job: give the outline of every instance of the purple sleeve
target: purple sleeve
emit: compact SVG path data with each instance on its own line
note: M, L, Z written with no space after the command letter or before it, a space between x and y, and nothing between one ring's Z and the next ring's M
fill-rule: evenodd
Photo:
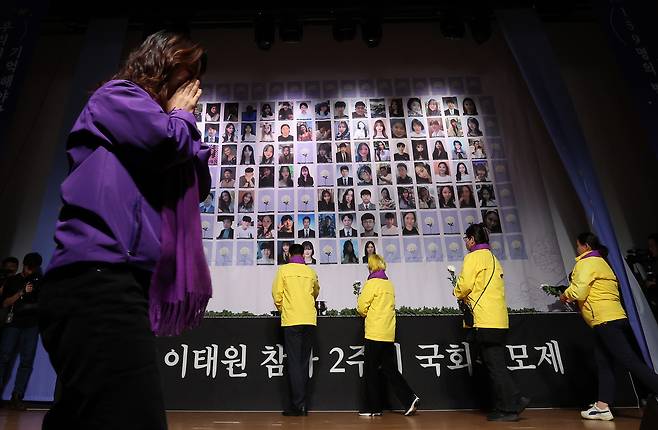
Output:
M112 144L120 147L128 145L147 152L164 153L167 159L173 163L182 162L191 158L199 151L201 145L199 132L193 114L182 110L175 110L168 114L141 88L131 81L111 81L96 92L89 101L88 108L92 123Z
M201 148L194 158L194 163L198 178L199 188L199 194L200 202L203 202L210 191L211 187L211 178L208 164L208 160L210 155L210 150L207 144L201 144Z

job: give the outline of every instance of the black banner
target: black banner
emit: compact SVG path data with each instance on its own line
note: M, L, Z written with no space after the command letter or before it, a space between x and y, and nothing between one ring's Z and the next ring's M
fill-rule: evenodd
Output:
M282 333L277 318L220 318L205 320L199 328L179 337L159 339L159 356L167 409L222 410L282 410L288 397L284 366ZM532 398L531 407L579 407L596 400L596 372L593 354L593 334L577 314L522 314L510 316L511 331L508 341L508 366L523 393ZM476 354L464 340L465 334L459 316L436 316L432 317L397 317L398 364L410 385L420 397L422 409L448 409L477 408L487 404L486 380ZM360 408L361 378L363 371L363 319L353 317L320 317L312 364L309 370L312 374L310 385L312 410L354 410ZM616 406L636 405L636 398L627 374L619 373ZM396 400L391 402L392 408L400 408Z

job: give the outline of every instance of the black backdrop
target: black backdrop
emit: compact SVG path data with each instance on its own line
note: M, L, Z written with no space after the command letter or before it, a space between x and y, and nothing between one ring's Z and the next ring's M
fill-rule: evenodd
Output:
M287 388L285 375L268 377L268 366L278 364L271 361L264 363L271 354L278 360L276 343L283 344L278 318L220 318L204 320L200 327L179 337L159 339L159 357L167 409L216 410L280 410L285 406ZM519 314L510 316L511 331L508 341L508 366L515 368L512 374L524 394L532 398L531 407L579 407L596 400L596 381L592 333L577 314L555 314ZM430 317L398 317L397 336L404 375L421 399L421 409L446 409L479 408L487 405L486 381L482 376L483 369L476 361L476 352L471 350L473 375L470 376L463 351L451 352L466 347L463 343L465 334L459 316L434 316ZM313 410L354 410L359 408L361 388L358 363L363 357L353 357L362 343L363 320L355 317L319 317L313 374L310 384L311 399L309 408ZM618 372L617 406L635 406L636 400L628 374ZM233 378L229 374L229 364L221 361L240 360L244 357L244 369L233 365ZM399 408L397 401L391 400L391 407ZM440 364L438 377L433 363ZM417 358L434 354L435 358Z

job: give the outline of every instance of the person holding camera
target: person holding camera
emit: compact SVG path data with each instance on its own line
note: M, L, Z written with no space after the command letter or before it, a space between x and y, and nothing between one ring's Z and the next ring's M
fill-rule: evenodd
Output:
M31 375L38 342L38 298L41 274L42 257L37 253L28 253L23 260L23 268L21 272L6 279L0 299L3 308L8 309L5 319L5 323L0 340L0 380L6 374L6 367L10 364L13 353L17 347L20 361L15 380L10 403L11 409L26 410L22 400ZM0 392L6 382L0 381Z
M491 381L494 401L494 409L486 418L490 421L519 421L519 415L529 403L529 399L521 395L506 366L505 357L506 350L505 346L509 325L502 266L490 249L489 242L489 233L484 223L470 225L466 230L464 237L465 245L469 252L464 258L462 270L457 280L453 295L463 302L460 306L464 313L464 326L470 329L466 339L478 350Z

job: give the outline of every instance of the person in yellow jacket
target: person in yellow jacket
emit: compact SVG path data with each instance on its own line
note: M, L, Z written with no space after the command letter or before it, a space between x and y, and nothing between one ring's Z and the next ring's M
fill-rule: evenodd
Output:
M489 234L484 224L472 224L465 232L464 241L469 252L464 258L462 270L457 280L453 293L458 299L465 300L472 309L474 325L470 328L467 339L479 352L491 381L494 400L494 410L486 417L490 421L518 421L519 415L529 403L529 399L521 395L505 363L506 351L505 346L509 325L502 266L490 249L489 244Z
M601 244L597 236L587 231L576 238L576 249L578 256L571 277L569 286L561 296L563 302L577 302L584 320L593 330L595 338L595 355L598 372L598 401L591 405L589 409L581 412L583 419L610 421L614 418L608 406L614 402L615 387L614 364L619 364L629 371L653 393L658 393L658 375L643 362L634 349L635 341L625 312L622 306L617 278L605 259L607 255L607 248Z
M287 371L290 388L290 407L282 412L284 416L307 416L306 393L308 381L308 368L317 322L317 314L315 306L315 300L319 293L319 284L316 272L305 264L303 254L305 249L299 244L294 244L289 247L290 256L288 264L280 267L277 272L272 288L272 295L276 308L281 312L281 324L284 334L284 348L287 355Z
M397 368L395 362L395 350L394 346L396 322L394 286L385 273L386 263L380 255L372 254L368 259L368 267L370 274L361 292L358 297L357 308L358 313L365 318L365 357L364 361L365 391L364 408L358 414L362 416L377 416L382 415L382 399L383 383L387 380L392 386L397 397L404 407L404 415L408 416L414 414L418 406L419 398L410 387Z

